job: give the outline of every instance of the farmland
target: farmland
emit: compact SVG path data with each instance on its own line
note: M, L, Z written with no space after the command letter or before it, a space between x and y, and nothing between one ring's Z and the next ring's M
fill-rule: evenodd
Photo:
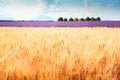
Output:
M43 27L12 27L6 27L2 26L1 28L0 26L0 80L120 80L120 28L97 27L92 28L88 27L77 28L63 27L62 28L54 27L49 28Z
M96 26L103 27L120 27L120 21L76 21L78 22L74 21L66 21L68 22L64 21L59 22L51 21L1 21L0 24L0 26L5 26L14 27L18 26L16 27L25 27L23 26L30 27L42 27L40 26L49 27L86 27L84 26L88 27L92 27Z

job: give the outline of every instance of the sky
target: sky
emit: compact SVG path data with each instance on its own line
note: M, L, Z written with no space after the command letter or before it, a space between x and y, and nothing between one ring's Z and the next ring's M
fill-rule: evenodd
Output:
M77 17L78 18L95 17L101 17L102 20L120 20L120 0L0 0L0 20L57 20L59 16L60 17L64 17L68 18L73 17L73 18Z

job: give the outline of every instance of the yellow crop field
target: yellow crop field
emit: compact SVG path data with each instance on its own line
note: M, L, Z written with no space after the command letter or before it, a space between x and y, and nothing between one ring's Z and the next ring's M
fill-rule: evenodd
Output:
M120 80L120 28L105 28L107 27L101 28L103 27L87 28L88 27L80 28L51 28L35 27L37 28L29 27L30 28L22 27L0 27L0 80Z

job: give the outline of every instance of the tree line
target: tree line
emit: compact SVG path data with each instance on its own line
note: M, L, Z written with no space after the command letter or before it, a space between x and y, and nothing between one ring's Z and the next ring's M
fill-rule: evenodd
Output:
M101 19L102 18L98 17L95 18L93 17L89 18L91 17L81 18L72 18L72 17L68 19L66 18L60 17L56 20L59 21L101 21Z

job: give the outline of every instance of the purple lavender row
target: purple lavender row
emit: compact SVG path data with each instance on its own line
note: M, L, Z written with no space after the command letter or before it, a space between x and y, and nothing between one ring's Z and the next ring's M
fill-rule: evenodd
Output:
M52 22L48 21L49 22L43 21L44 22L40 21L33 21L35 22L31 21L24 22L20 21L22 22L18 21L14 21L16 22L0 22L0 26L3 27L1 26L6 26L17 27L15 26L20 27L25 27L23 26L28 27L92 27L96 26L101 27L120 27L120 21L85 21L71 22L54 22L50 21Z

